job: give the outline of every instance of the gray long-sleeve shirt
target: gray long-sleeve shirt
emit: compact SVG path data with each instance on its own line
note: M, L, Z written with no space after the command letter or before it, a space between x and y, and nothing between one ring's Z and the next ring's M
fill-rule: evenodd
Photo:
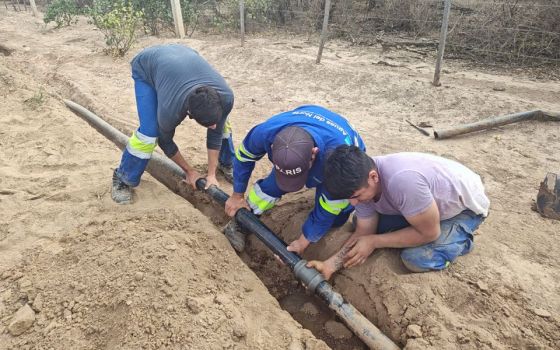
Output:
M159 133L158 143L168 157L174 156L179 149L173 140L176 127L186 118L186 107L185 100L198 86L209 86L215 89L219 95L222 106L223 114L215 129L207 129L207 149L219 150L221 146L223 129L228 115L232 109L234 101L233 93L223 77L193 49L179 44L153 46L145 49L135 56L131 63L133 78L143 80L155 89L158 102L157 114Z

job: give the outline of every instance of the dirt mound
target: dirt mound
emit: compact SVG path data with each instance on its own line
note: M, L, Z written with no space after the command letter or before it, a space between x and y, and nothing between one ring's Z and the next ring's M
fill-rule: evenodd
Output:
M208 225L208 221L195 214L185 218L183 212L194 209L185 204L173 210L143 210L121 213L117 219L112 212L101 210L90 210L91 217L60 238L56 244L48 249L35 249L28 251L21 264L2 273L3 319L12 314L23 304L29 304L37 313L35 322L24 336L13 338L4 333L2 343L8 348L32 348L52 346L69 349L191 348L206 349L260 348L267 349L328 348L293 321L288 313L280 310L277 303L264 287L236 256L227 243L218 233L200 228Z

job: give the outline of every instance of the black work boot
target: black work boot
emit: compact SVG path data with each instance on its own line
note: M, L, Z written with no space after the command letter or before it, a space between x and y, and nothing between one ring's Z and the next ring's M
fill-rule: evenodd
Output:
M132 188L128 185L122 181L120 179L117 175L115 170L112 177L112 189L111 194L112 198L116 203L121 204L132 204Z
M227 166L220 164L218 166L218 170L222 173L227 182L232 183L233 183L233 166Z

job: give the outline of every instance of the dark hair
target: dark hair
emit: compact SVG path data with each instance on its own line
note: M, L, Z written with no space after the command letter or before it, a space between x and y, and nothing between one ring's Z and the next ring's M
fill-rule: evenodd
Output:
M223 112L219 95L213 87L205 86L201 86L188 96L187 101L187 111L190 117L196 120L201 125L207 127L218 123L222 116Z
M374 162L367 154L355 146L341 145L334 149L327 157L324 172L324 184L329 194L332 199L347 199L353 196L356 191L366 186L370 170L376 169Z

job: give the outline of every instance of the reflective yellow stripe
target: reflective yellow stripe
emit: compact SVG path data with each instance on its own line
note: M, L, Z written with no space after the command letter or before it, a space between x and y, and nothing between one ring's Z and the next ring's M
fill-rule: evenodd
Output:
M149 154L153 153L154 150L156 146L156 143L148 143L143 141L139 139L135 132L133 134L129 140L129 144L134 150Z
M319 202L322 208L328 212L334 215L337 215L350 204L348 200L328 200L324 195L320 195Z
M260 158L260 156L257 156L246 150L243 144L244 143L241 143L235 152L236 157L239 161L244 162L254 162Z
M268 195L261 190L259 185L255 184L251 189L249 193L248 199L248 203L253 210L254 213L258 215L274 207L276 202L280 199Z
M239 149L239 151L245 155L243 156L247 156L246 157L254 159L258 158L259 157L255 155L246 150L243 143L241 143L238 149Z
M248 158L242 156L240 152L240 149L239 146L235 152L235 155L237 159L241 162L254 162L257 160Z
M225 122L222 134L222 139L227 139L231 137L232 129L231 124L228 117Z

